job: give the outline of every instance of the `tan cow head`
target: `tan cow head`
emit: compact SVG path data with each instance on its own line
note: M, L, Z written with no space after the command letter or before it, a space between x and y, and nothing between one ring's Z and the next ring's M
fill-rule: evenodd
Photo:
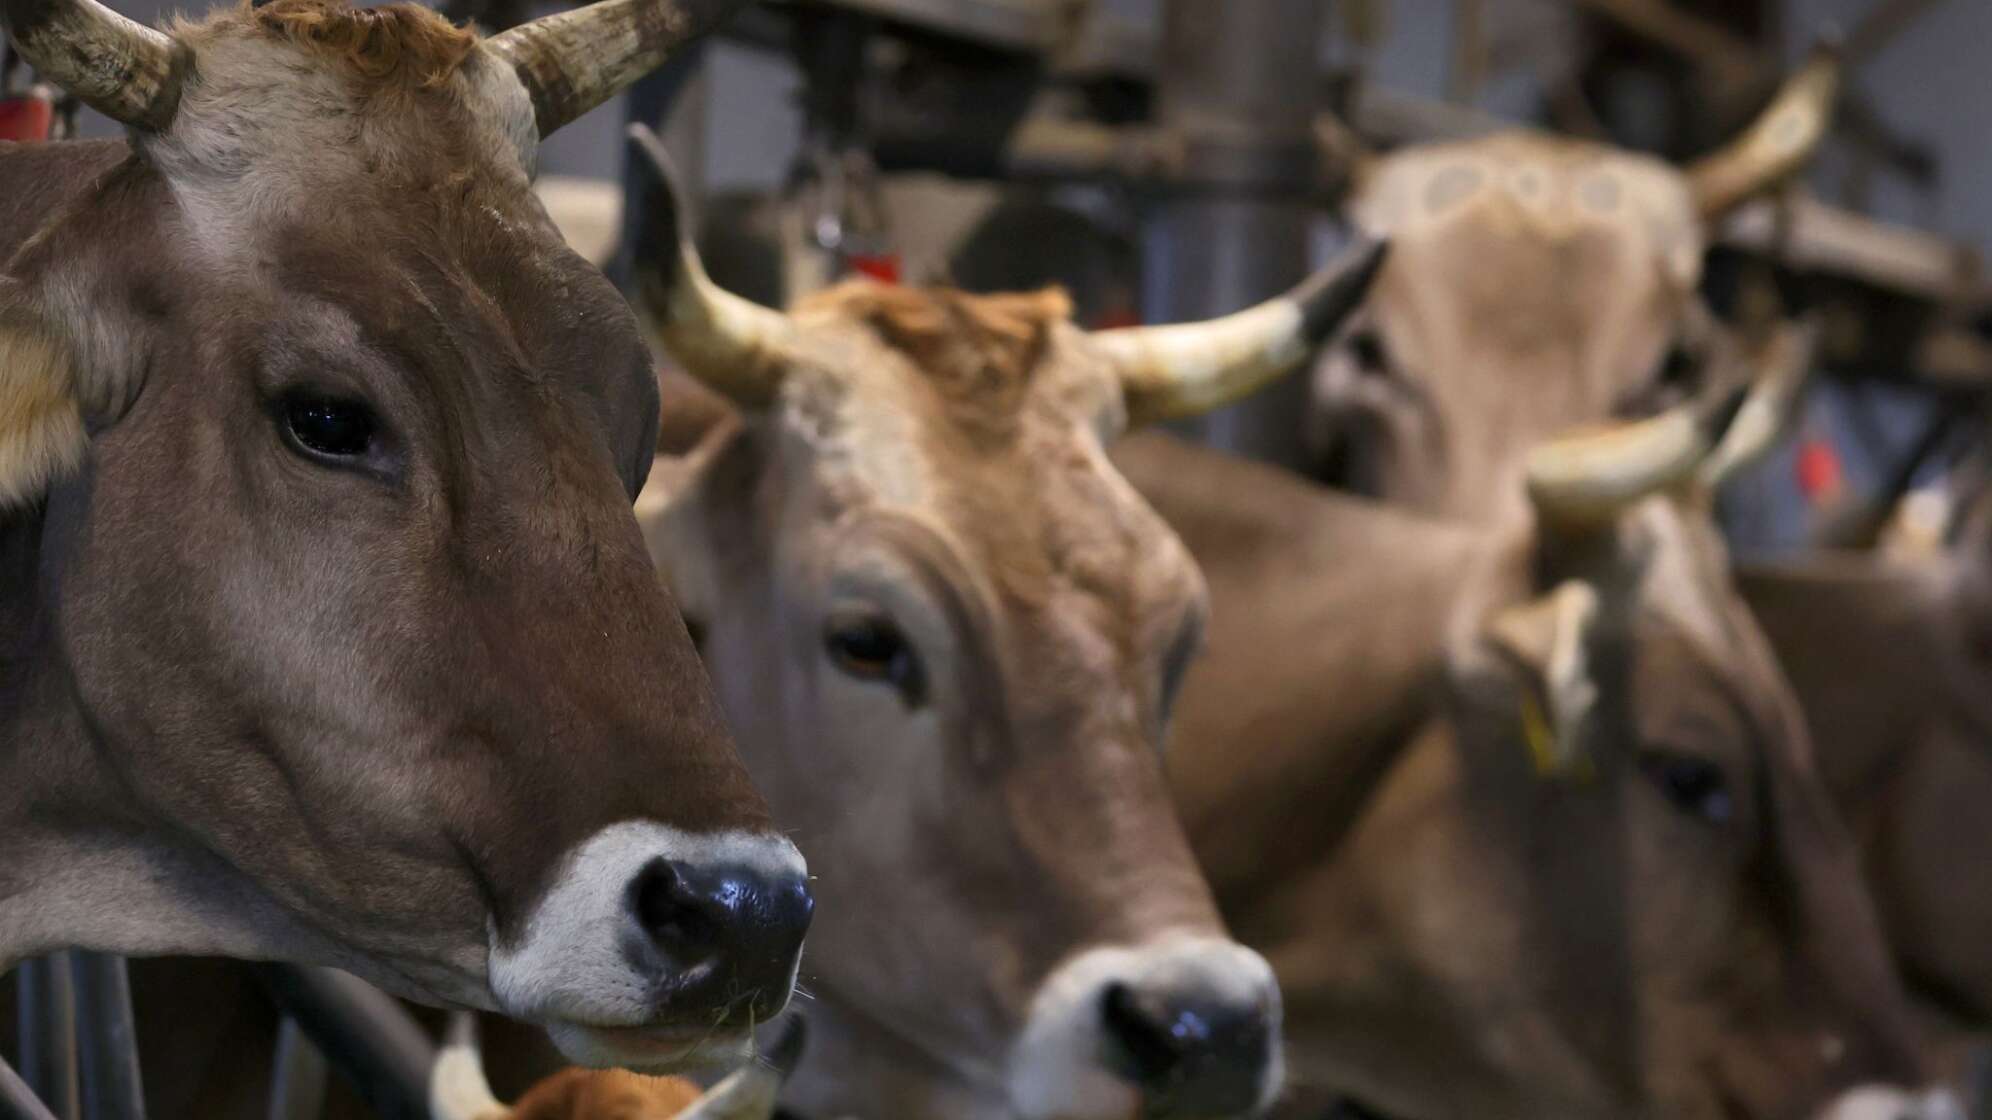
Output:
M1724 1117L1953 1116L1951 1100L1879 1087L1920 1082L1904 1005L1847 835L1812 762L1809 733L1767 644L1730 583L1722 541L1706 513L1706 494L1767 441L1759 418L1786 399L1810 348L1797 345L1779 354L1779 376L1741 414L1684 408L1632 426L1559 441L1531 453L1526 467L1538 522L1527 549L1507 553L1462 626L1447 663L1451 740L1422 737L1380 786L1351 843L1359 884L1333 900L1364 919L1324 925L1314 952L1363 963L1337 1008L1382 1038L1417 1039L1394 1057L1377 1051L1352 1080L1396 1115Z
M1616 149L1529 133L1414 147L1380 158L1357 153L1348 215L1359 228L1391 239L1393 252L1368 304L1315 366L1311 437L1328 469L1358 489L1430 512L1486 520L1522 514L1520 476L1527 450L1572 426L1618 415L1638 415L1702 387L1707 317L1696 296L1709 231L1725 213L1801 168L1824 134L1837 87L1837 61L1823 52L1793 78L1758 122L1738 142L1686 169Z
M1422 520L1322 492L1275 471L1164 443L1130 447L1119 461L1191 544L1212 586L1211 655L1187 678L1172 769L1190 832L1234 929L1273 962L1286 998L1293 1080L1346 1095L1396 1120L1621 1120L1794 1120L1848 1103L1844 1116L1942 1117L1947 1103L1874 1087L1920 1080L1901 999L1851 849L1813 764L1805 728L1750 616L1737 599L1704 504L1708 491L1758 447L1805 354L1794 346L1751 405L1693 409L1548 445L1527 464L1539 523L1490 529Z
M1061 293L993 296L859 284L830 289L781 314L724 294L706 280L668 190L646 203L640 294L671 354L745 412L714 429L686 462L662 462L639 508L662 568L695 622L753 772L816 866L822 907L804 979L823 1063L798 1075L798 1101L811 1113L1120 1120L1144 1105L1167 1115L1232 1115L1256 1110L1279 1085L1280 1002L1265 962L1228 939L1171 810L1159 760L1174 692L1202 631L1204 586L1182 546L1107 461L1103 447L1130 423L1214 408L1293 366L1359 299L1381 256L1368 246L1282 299L1210 324L1089 334L1074 326ZM639 148L669 182L662 150L640 133Z

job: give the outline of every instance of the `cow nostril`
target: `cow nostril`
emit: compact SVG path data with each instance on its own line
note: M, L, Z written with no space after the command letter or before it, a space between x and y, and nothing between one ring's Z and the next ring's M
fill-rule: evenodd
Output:
M711 902L692 886L686 874L676 863L661 858L650 861L632 885L632 908L645 931L665 948L683 951L711 946L719 935L717 916L710 912Z
M1166 1081L1183 1060L1182 1031L1165 1009L1153 1006L1127 984L1118 981L1108 984L1102 995L1101 1012L1108 1037L1118 1046L1132 1080L1145 1085Z

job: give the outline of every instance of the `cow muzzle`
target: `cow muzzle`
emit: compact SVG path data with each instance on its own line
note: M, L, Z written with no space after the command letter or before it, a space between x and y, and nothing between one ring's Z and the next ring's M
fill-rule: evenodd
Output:
M1819 1115L1818 1120L1966 1120L1966 1113L1958 1098L1946 1090L1932 1090L1919 1093L1886 1086L1864 1086L1849 1091L1836 1099Z
M1256 1115L1271 1103L1281 1087L1281 1000L1272 972L1262 957L1235 943L1210 937L1173 937L1141 946L1091 949L1062 965L1041 986L1010 1064L1008 1079L1013 1108L1028 1120L1123 1120L1131 1116L1236 1117Z
M692 834L651 822L623 822L597 834L572 853L512 944L493 943L490 968L492 988L504 1013L541 1024L569 1059L583 1064L657 1070L732 1063L756 1026L781 1013L791 995L813 906L804 859L786 838L744 833Z

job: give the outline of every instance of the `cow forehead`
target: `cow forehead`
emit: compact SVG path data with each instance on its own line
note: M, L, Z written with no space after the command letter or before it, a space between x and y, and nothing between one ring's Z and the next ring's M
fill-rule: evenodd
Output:
M203 22L172 27L173 38L191 53L199 80L188 83L168 130L138 138L146 159L159 169L190 221L196 243L211 250L240 241L244 231L309 217L334 206L361 209L404 194L452 195L453 208L488 210L512 222L531 221L529 173L520 161L520 139L531 136L531 106L494 63L475 51L441 61L422 58L439 48L410 46L392 67L361 71L349 57L259 22L255 11L223 9ZM327 5L331 20L351 14Z
M1096 421L1115 382L1075 331L1058 333L1027 378L993 376L978 385L958 385L856 323L802 318L811 363L785 379L781 407L785 435L809 447L813 485L829 495L833 516L884 509L912 516L938 530L1004 601L1040 605L1059 597L1083 596L1111 615L1141 614L1153 599L1175 596L1194 586L1194 573L1175 537L1108 460Z
M1452 240L1471 230L1498 231L1513 243L1557 247L1582 237L1617 246L1619 252L1635 260L1650 261L1660 275L1684 292L1698 284L1705 238L1684 177L1663 161L1602 146L1512 133L1463 143L1414 147L1383 158L1365 179L1348 207L1353 221L1369 233L1390 238L1398 245Z

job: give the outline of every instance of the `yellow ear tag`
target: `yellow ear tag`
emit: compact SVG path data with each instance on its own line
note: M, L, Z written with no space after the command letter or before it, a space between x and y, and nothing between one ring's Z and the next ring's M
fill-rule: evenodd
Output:
M1575 744L1566 745L1559 742L1548 721L1534 689L1526 689L1521 692L1520 717L1522 736L1528 749L1532 764L1538 777L1570 779L1580 784L1587 784L1596 779L1597 774L1591 758L1577 750Z
M1528 748L1532 764L1539 778L1557 774L1561 768L1555 740L1534 690L1524 688L1521 693L1520 716L1522 735Z

